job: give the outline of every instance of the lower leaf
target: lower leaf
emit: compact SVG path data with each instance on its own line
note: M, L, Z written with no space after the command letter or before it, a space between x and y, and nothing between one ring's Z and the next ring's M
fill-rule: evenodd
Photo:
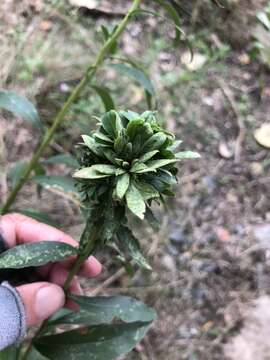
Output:
M60 334L42 337L35 341L35 346L40 353L52 360L75 360L87 360L91 359L96 360L112 360L123 354L127 353L133 349L136 345L144 337L150 326L151 322L133 322L135 323L121 324L101 325L88 327L82 329L74 330Z

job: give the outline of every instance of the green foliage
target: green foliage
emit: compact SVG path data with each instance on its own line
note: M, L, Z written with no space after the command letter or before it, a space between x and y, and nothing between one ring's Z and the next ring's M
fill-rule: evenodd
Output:
M41 242L36 242L27 244L19 245L4 252L0 254L0 269L17 269L29 267L35 267L47 264L47 263L52 262L61 261L66 259L72 255L77 255L77 249L67 244L62 242L48 241L43 241Z
M152 202L163 201L163 197L173 195L171 188L176 182L177 169L174 164L182 159L200 157L197 153L189 151L174 153L181 142L175 140L174 136L162 128L158 123L154 112L148 111L141 114L130 111L119 111L111 110L103 115L99 121L99 128L88 135L82 135L83 143L78 145L78 161L81 167L73 175L77 182L77 188L81 194L83 206L87 211L87 217L103 229L103 235L99 236L102 243L112 242L117 234L117 245L120 250L132 257L137 264L149 269L150 267L141 252L138 240L132 234L127 225L127 209L143 221L147 209L150 209ZM100 247L97 240L94 247ZM88 239L84 237L84 242L88 243Z
M42 129L43 126L40 119L37 111L33 104L28 100L24 97L14 92L6 91L0 91L0 108L7 110L20 117L34 126Z
M53 360L60 360L64 358L67 360L74 360L72 359L83 360L93 359L100 360L111 360L115 359L119 356L132 350L139 341L144 337L150 326L149 322L133 322L126 324L109 324L86 327L82 330L74 330L65 332L61 334L46 336L36 339L34 342L35 347L44 355Z
M174 135L163 129L156 119L155 112L149 111L139 114L132 111L116 111L114 101L107 87L92 85L91 80L108 56L122 63L112 64L112 68L120 74L127 76L136 82L144 89L149 109L155 96L155 89L147 73L133 61L112 57L118 49L118 39L133 15L146 14L164 19L160 14L140 8L141 0L134 0L129 12L119 24L111 29L101 26L104 42L94 62L88 66L84 76L68 97L65 103L44 136L33 157L28 163L15 164L9 174L13 189L1 211L5 214L10 208L18 192L30 177L38 186L65 195L79 203L86 220L86 225L77 248L61 242L43 241L17 246L0 255L0 269L34 267L65 260L71 256L77 256L75 262L63 287L68 297L80 306L80 311L62 311L43 324L33 342L34 347L23 347L23 359L84 359L107 360L114 359L133 349L146 333L156 317L155 311L137 300L121 296L92 298L72 295L68 293L72 279L78 273L80 266L95 250L110 246L116 250L123 261L130 261L147 270L152 269L141 250L139 241L132 233L128 219L133 214L141 220L146 219L152 226L156 226L157 222L151 210L152 204L164 202L166 197L173 195L172 188L177 182L177 173L176 162L191 158L198 158L199 154L189 151L176 152L180 142L174 139ZM78 144L76 151L76 159L68 154L60 154L41 161L42 155L60 126L68 110L83 106L79 111L88 117L88 101L81 99L76 102L87 85L98 94L107 112L98 120L98 129L82 136L82 143ZM28 100L14 93L0 91L0 108L10 111L37 127L42 129L42 124L35 108ZM175 26L174 44L180 43L182 33L180 18L172 3L166 0L154 1L163 8ZM47 175L43 165L64 164L72 168L78 168L74 174L74 179L61 175ZM48 215L32 209L21 209L20 212L49 224L55 225ZM17 352L12 348L0 353L0 359L18 359ZM71 331L64 327L63 333L58 333L58 325L77 325L76 329Z
M108 90L104 87L96 86L92 86L93 90L94 89L101 99L103 103L106 112L107 111L108 111L115 108L114 102Z
M55 227L59 227L59 225L51 216L46 213L39 211L38 211L35 209L30 208L27 208L23 209L17 209L16 212L19 213L23 214L36 220L44 223Z
M250 52L251 57L255 58L259 58L265 65L270 66L270 3L265 9L258 12L256 16L257 17L258 25L253 31L253 36L254 40Z
M145 322L150 322L154 320L156 316L155 311L136 299L124 296L98 297L91 297L79 296L72 294L70 294L69 298L76 302L80 307L80 311L72 311L55 320L50 321L50 324L70 324L77 325L75 324L91 325L108 324L117 319L127 323L140 321Z
M44 164L64 164L68 166L76 168L77 166L78 168L78 163L76 159L71 155L67 154L61 154L53 156L43 161Z

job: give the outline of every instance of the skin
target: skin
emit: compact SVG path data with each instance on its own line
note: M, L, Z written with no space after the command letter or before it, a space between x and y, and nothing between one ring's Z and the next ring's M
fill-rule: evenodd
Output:
M68 272L76 258L72 257L63 262L51 264L40 267L37 271L42 281L23 285L16 288L20 295L24 304L26 312L27 325L30 326L39 324L44 320L52 315L64 306L74 309L76 309L76 305L70 301L66 301L64 292L61 287L64 283L67 277ZM30 243L44 240L49 241L58 241L67 243L73 246L78 246L78 243L68 235L61 231L55 228L32 219L23 215L14 213L2 216L0 220L0 231L7 247L10 248L20 244ZM92 278L100 274L102 267L98 260L92 256L85 261L78 275L88 278ZM83 294L77 277L75 277L71 283L70 291L77 294Z

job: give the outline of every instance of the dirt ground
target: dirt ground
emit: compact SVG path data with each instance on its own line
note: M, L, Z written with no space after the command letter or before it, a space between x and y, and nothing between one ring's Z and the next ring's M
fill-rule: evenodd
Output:
M218 34L199 29L191 36L195 55L199 53L205 57L205 63L195 71L189 71L180 58L187 48L173 49L166 39L171 29L162 23L157 31L157 23L152 19L136 20L124 35L121 47L125 54L142 60L156 87L160 119L184 141L184 148L199 151L202 159L182 163L179 168L180 180L175 189L176 195L166 209L158 208L157 212L161 225L158 232L134 222L154 270L151 274L138 270L133 278L128 277L123 269L104 254L97 255L104 263L104 271L101 277L90 283L84 283L87 292L93 294L109 294L118 293L134 295L156 308L159 316L148 336L126 359L212 360L235 359L233 353L226 350L243 328L246 314L255 300L270 293L270 203L269 150L260 146L254 139L254 130L269 119L270 101L269 70L247 56L247 48L234 48L221 41ZM81 76L82 70L96 51L95 27L111 21L111 17L68 11L37 1L22 1L15 12L13 1L4 1L2 7L0 54L1 64L1 87L19 91L36 100L44 120L48 123L65 96L59 89L63 82L69 86ZM0 175L2 200L10 184L5 175L16 161L28 159L34 150L38 140L33 131L19 119L13 120L5 113L0 119L0 144L3 170ZM30 181L20 194L14 208L36 208L48 212L66 232L78 237L82 227L78 206L67 198L50 191L43 191L41 199L37 197L35 185ZM101 111L100 101L89 93L89 103L79 103L68 116L66 124L46 155L69 151L78 140L82 127L73 119L80 118L84 122ZM110 70L101 70L99 81L111 89L119 108L146 109L143 91L132 81L118 76ZM70 174L70 169L63 165L49 165L49 172L55 174ZM260 360L270 359L270 353Z

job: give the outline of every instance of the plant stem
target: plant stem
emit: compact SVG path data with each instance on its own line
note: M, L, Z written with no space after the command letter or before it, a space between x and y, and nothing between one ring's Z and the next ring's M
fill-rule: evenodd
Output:
M83 252L79 255L74 263L73 267L70 270L67 278L63 287L64 291L67 292L74 277L79 271L81 266L84 262L92 253L94 249L96 241L98 238L101 231L102 226L96 227L98 226L94 227L90 235L88 233L87 235L87 239L88 241L86 246ZM86 233L84 232L81 237L81 241L82 239Z
M2 215L8 212L16 198L18 193L28 179L32 171L36 166L44 151L51 142L55 133L64 120L67 112L86 86L92 79L95 74L104 61L108 52L120 36L126 27L132 15L139 7L142 0L134 0L130 9L118 26L116 30L110 38L105 43L100 50L93 64L88 67L84 76L78 85L74 89L59 112L54 119L51 127L46 132L41 142L19 180L9 195L4 205L1 210Z
M130 18L139 7L142 0L134 0L130 9L122 21L121 21L113 35L108 39L99 52L93 65L89 66L83 78L75 88L54 120L52 126L47 131L42 141L17 184L13 189L1 211L1 214L8 212L18 193L28 179L32 171L35 167L47 146L49 145L56 131L63 121L66 114L70 107L78 97L87 84L93 77L98 69L105 59L106 56L110 49L117 40L128 24ZM63 287L64 291L67 292L74 277L79 271L82 264L91 254L93 250L101 229L101 226L95 226L92 231L89 237L89 240L84 250L77 258L71 270L70 271ZM27 359L32 347L32 341L30 341L22 357L22 360L26 360ZM45 330L49 320L45 320L41 325L35 337L39 336ZM84 232L81 236L85 236Z

